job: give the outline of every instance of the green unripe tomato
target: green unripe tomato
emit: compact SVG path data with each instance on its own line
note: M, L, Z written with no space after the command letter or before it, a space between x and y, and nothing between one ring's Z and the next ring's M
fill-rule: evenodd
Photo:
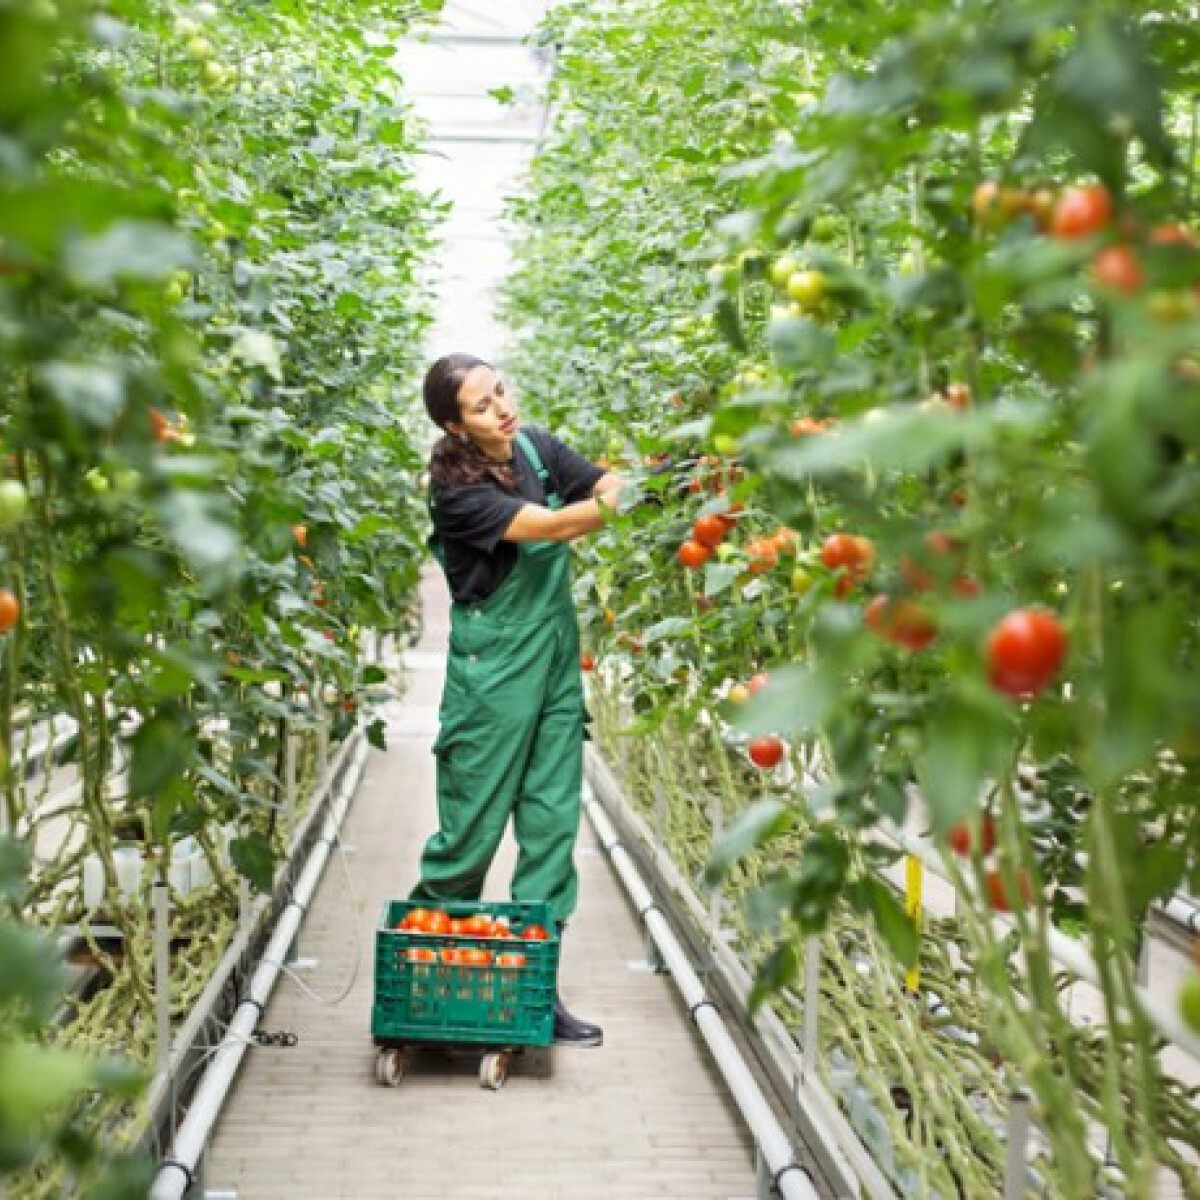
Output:
M718 453L730 455L737 452L739 445L738 438L728 434L720 433L713 436L713 444L714 448Z
M203 63L202 74L205 82L214 87L219 87L228 82L229 76L228 68L218 61L210 60Z
M796 565L793 570L790 579L790 590L794 595L801 596L805 594L812 588L814 580L811 572L804 565Z
M141 484L141 473L133 468L124 468L114 473L113 484L116 494L124 496L135 494L139 491Z
M769 270L770 277L773 283L780 287L786 287L790 277L800 269L800 263L793 254L785 253L775 260Z
M197 62L205 62L214 56L215 50L210 40L202 35L198 35L188 38L185 44L185 50L189 57Z
M823 214L818 216L813 220L810 231L810 237L819 240L826 240L835 236L838 232L838 220L830 214Z
M85 481L90 489L94 494L101 495L108 493L111 489L111 483L107 475L99 467L93 467L85 475Z
M0 482L0 533L7 533L17 528L24 520L28 512L29 498L25 486L18 480L9 479Z
M823 272L813 270L801 270L793 273L787 280L786 289L790 298L798 304L807 309L814 307L823 299L827 291L827 279Z

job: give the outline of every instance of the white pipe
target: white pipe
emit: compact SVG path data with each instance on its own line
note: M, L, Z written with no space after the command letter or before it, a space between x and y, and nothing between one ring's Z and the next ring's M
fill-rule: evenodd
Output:
M798 1163L789 1141L726 1028L718 1010L709 997L630 856L618 840L615 829L594 794L586 794L585 807L602 846L616 870L688 1006L692 1019L706 1040L771 1173L772 1183L784 1200L820 1200L809 1171Z
M817 1146L825 1173L843 1195L859 1195L859 1189L874 1200L891 1200L896 1193L817 1076L806 1068L802 1051L798 1053L794 1036L770 1006L763 1006L754 1019L752 1031L763 1043L777 1070L790 1081L799 1107L799 1118L806 1123L807 1134ZM603 756L593 746L587 750L588 777L596 791L608 797L610 806L620 810L622 824L641 842L650 858L650 868L690 913L702 930L708 917L705 907L644 818L626 802ZM719 930L712 930L709 948L720 971L736 997L745 1005L755 982L747 967Z
M1159 906L1165 916L1193 934L1200 933L1200 904L1194 899L1181 893L1177 893Z
M272 991L286 955L296 935L320 879L360 777L367 754L366 744L360 744L309 858L251 980L247 997L240 1002L226 1033L194 1095L187 1116L175 1134L173 1145L161 1164L150 1193L151 1200L181 1200L193 1182L196 1167L248 1045Z

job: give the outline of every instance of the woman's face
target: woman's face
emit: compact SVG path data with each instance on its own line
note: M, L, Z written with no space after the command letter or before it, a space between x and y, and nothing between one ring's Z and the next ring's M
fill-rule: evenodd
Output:
M459 389L460 422L446 424L449 432L455 435L465 432L485 453L497 458L510 457L512 443L516 435L518 423L515 407L504 383L490 366L481 365L472 369L465 377Z

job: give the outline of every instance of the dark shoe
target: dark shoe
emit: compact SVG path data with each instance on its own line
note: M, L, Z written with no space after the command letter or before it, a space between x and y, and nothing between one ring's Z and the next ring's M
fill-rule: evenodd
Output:
M556 998L554 1011L553 1044L580 1047L597 1047L602 1044L603 1036L602 1029L598 1026L576 1018L566 1010L560 999Z

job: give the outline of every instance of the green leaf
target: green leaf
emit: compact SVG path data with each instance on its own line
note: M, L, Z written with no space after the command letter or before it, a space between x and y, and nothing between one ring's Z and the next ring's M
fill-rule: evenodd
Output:
M264 833L252 832L234 839L230 843L230 857L236 869L256 888L262 892L268 891L272 884L275 856L269 839Z
M243 331L236 339L230 348L231 356L249 366L262 368L270 378L278 382L282 382L283 376L282 355L278 343L272 334L263 330L249 329Z
M799 977L800 961L799 951L795 945L789 942L776 946L758 968L748 1000L748 1010L752 1016L770 996L794 984Z
M757 802L739 816L733 825L719 840L714 847L704 873L705 882L712 886L719 883L733 865L748 853L795 826L796 814L794 808L774 799L765 799Z
M28 1005L31 1017L36 1021L49 1019L61 995L66 976L52 942L46 935L10 921L0 922L0 963L4 964L0 976L0 1010L12 1006Z
M386 725L382 718L376 718L365 727L365 734L369 744L376 749L387 750L386 737Z
M993 774L1003 769L1011 748L1012 734L1011 720L998 701L981 692L964 690L947 695L931 714L927 728L925 751L919 770L922 791L929 808L934 831L944 833L955 823L978 811L985 782Z
M182 775L190 759L191 740L180 721L171 715L159 714L147 718L133 735L130 745L131 750L129 785L131 793L136 796L151 796Z
M865 876L859 881L866 901L884 940L905 968L917 964L919 952L919 931L913 919L905 911L903 905L893 889L885 881L873 876Z
M836 676L824 668L805 665L784 667L771 671L769 686L759 691L737 715L735 726L750 734L775 733L785 736L810 735L818 732L838 699L841 686Z
M74 418L89 428L102 430L111 429L125 409L125 379L120 371L95 364L78 364L63 362L49 362L38 368L36 375L39 385L50 395Z
M165 281L173 271L193 265L194 258L189 241L184 235L167 226L152 222L126 220L115 223L98 235L77 238L68 245L65 257L66 271L79 286L94 288L108 287L122 279L137 279L149 281Z
M8 1131L31 1132L47 1117L63 1109L74 1097L94 1083L94 1066L81 1053L56 1047L36 1045L23 1042L11 1042L7 1044L0 1043L0 1126Z

